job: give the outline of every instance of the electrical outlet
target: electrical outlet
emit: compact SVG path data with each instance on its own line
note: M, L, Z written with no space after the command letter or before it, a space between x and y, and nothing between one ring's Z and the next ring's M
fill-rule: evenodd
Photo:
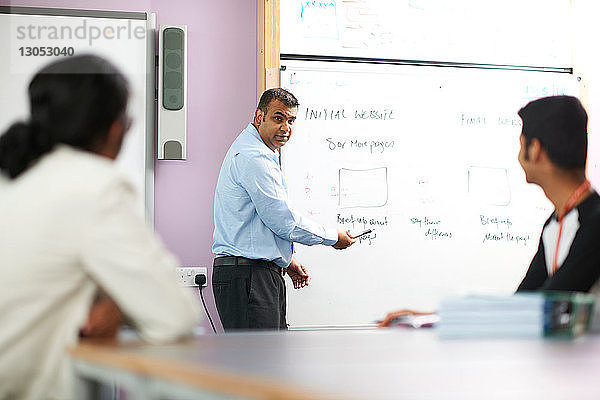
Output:
M181 286L197 286L195 282L195 276L198 274L204 274L208 281L207 268L205 267L184 266L176 268L177 278ZM203 286L207 286L206 281Z

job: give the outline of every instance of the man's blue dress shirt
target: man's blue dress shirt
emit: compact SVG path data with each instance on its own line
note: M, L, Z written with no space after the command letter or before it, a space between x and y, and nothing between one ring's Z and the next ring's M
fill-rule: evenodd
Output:
M241 256L252 259L262 259L272 261L284 268L290 264L292 257L292 242L297 242L307 245L334 245L338 238L336 230L323 227L315 222L296 213L288 203L287 187L279 162L278 153L271 150L265 145L253 124L249 124L236 139L225 156L220 172L215 193L214 210L215 226L212 251L216 256Z

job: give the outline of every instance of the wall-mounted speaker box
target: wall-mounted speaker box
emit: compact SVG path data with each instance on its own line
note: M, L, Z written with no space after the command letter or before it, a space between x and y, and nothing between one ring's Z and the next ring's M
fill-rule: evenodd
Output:
M186 160L187 78L187 26L174 26L160 25L159 30L158 63L158 159Z

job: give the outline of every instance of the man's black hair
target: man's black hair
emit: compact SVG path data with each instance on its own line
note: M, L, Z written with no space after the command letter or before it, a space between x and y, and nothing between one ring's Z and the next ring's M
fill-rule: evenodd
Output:
M266 114L268 109L268 107L273 100L278 100L282 103L287 107L297 107L299 103L296 97L290 92L284 89L280 88L273 88L267 90L262 94L258 104L257 108L261 110Z
M541 98L528 103L525 107L521 108L518 113L523 122L522 133L526 140L527 148L533 138L537 138L553 163L564 169L576 169L585 168L587 153L587 126L588 116L580 101L576 97L560 95Z

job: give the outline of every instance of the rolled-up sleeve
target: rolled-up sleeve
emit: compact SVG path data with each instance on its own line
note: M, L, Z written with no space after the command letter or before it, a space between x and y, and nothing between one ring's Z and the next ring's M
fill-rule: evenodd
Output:
M283 182L283 176L278 164L264 154L248 157L239 153L235 158L234 163L239 183L246 191L251 199L261 220L273 233L283 239L307 245L315 245L319 244L332 245L337 242L337 230L322 226L318 223L295 212L289 205L287 191Z

